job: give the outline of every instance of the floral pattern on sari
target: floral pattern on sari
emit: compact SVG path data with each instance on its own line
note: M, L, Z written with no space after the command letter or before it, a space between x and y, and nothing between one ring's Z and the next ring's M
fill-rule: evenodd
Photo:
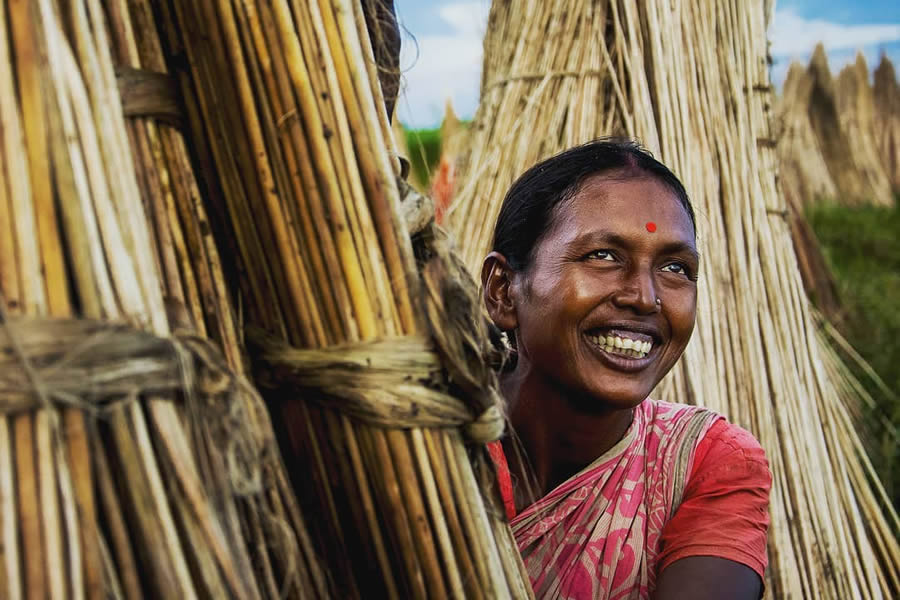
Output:
M598 459L519 514L512 522L512 528L537 598L624 600L647 598L655 585L655 565L662 529L677 509L692 462L695 448L713 423L723 417L703 408L646 399L635 409L633 421L623 439Z

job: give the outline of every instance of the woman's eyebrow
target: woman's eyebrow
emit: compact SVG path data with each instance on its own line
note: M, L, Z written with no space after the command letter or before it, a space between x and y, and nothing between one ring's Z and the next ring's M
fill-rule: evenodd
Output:
M620 247L629 248L630 244L628 240L615 232L600 230L596 230L583 233L575 237L572 241L570 245L581 247L582 246L601 244L607 244Z
M672 242L663 245L661 251L665 254L686 254L696 261L700 261L700 253L692 246L680 241Z

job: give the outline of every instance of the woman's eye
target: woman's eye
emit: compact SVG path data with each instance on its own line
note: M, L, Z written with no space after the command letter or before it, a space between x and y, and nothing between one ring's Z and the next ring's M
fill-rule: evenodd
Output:
M597 250L588 254L587 258L612 261L615 260L611 252L606 250Z
M686 266L678 262L665 265L661 270L684 275L688 277L688 271Z

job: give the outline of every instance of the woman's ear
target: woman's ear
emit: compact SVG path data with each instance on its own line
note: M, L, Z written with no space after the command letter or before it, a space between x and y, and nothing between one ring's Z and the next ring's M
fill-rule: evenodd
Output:
M496 326L503 331L514 331L518 326L513 285L514 272L503 255L497 252L492 252L485 258L482 268L481 276L484 302L490 317Z

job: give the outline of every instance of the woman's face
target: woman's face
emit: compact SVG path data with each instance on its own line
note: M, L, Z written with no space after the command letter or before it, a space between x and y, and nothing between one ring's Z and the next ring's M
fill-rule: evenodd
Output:
M534 251L529 267L513 277L510 291L517 323L516 340L520 363L555 386L561 386L581 408L589 412L636 406L646 397L682 354L693 331L696 312L698 259L692 223L675 194L653 177L617 179L615 174L602 174L587 179L572 199L559 205L550 225Z

